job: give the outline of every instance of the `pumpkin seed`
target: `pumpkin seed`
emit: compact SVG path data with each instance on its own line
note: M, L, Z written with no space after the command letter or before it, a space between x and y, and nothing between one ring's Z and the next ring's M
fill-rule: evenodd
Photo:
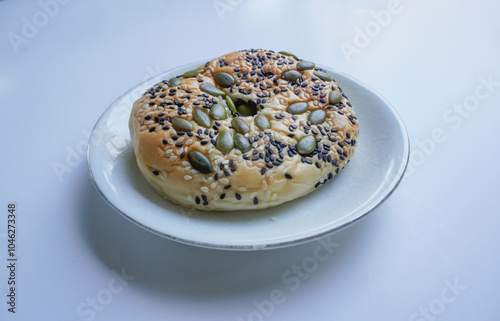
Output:
M277 53L279 53L286 56L290 56L296 59L298 59L297 56L292 53L285 51L280 51Z
M235 80L234 79L230 74L223 72L218 72L214 74L214 76L215 82L220 86L224 88L226 88L230 87L234 84Z
M226 130L224 130L220 132L219 133L216 140L216 148L223 152L229 152L233 149L234 145L234 141L232 135Z
M302 70L310 70L315 68L315 64L313 62L307 61L299 61L297 65L297 69Z
M329 101L331 104L335 104L340 102L342 99L342 93L338 90L332 90L329 95Z
M172 126L178 131L191 131L193 128L193 126L188 120L178 117L172 119Z
M305 136L298 141L297 146L297 151L301 154L309 154L315 150L316 148L316 140L314 136L308 135L309 136Z
M200 172L205 174L213 172L212 171L212 167L210 162L207 157L200 152L196 151L192 151L188 153L188 158L189 162L194 168Z
M181 82L182 81L178 78L175 77L170 79L167 82L167 84L169 87L173 87L178 86Z
M187 78L196 76L201 73L204 72L204 69L193 69L195 70L191 70L186 72L181 75L186 78Z
M193 117L196 122L201 126L205 127L206 128L210 128L212 125L211 120L207 113L203 111L200 109L194 109L193 112Z
M215 104L211 107L210 112L210 116L214 119L219 120L223 120L227 118L226 110L225 107L220 104Z
M287 107L287 111L292 114L301 114L307 111L308 107L307 103L303 102L299 102L291 104Z
M310 113L308 120L313 124L320 124L324 122L326 118L326 114L324 110L318 109Z
M223 96L227 94L223 91L210 84L206 83L202 83L200 86L200 89L206 93L209 94L213 96Z
M246 152L250 150L251 149L251 145L248 140L248 139L244 137L245 136L239 133L236 133L234 137L234 143L235 147L242 151L242 152Z
M245 121L238 117L235 117L231 122L232 126L235 130L236 131L240 133L246 133L250 131L249 127Z
M235 105L233 101L229 95L226 95L225 98L226 103L229 109L234 113L236 113L236 109Z
M255 124L259 129L264 130L271 128L270 122L269 121L267 117L262 114L257 115L254 120Z
M289 70L282 73L281 77L286 80L292 82L294 82L302 76L303 75L299 72L295 70Z
M314 71L316 72L312 73L324 81L332 81L332 77L328 73L321 71Z

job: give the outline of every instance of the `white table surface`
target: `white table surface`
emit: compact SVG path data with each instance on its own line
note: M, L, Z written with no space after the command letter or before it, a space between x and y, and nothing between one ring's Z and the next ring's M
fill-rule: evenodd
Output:
M0 206L0 320L441 320L500 320L500 199L500 175L497 122L500 115L500 3L486 0L295 1L247 0L185 1L85 1L55 0L23 1L0 0L1 201ZM90 179L84 154L88 135L101 113L120 95L143 80L171 68L248 47L290 51L304 58L351 75L374 87L394 105L407 125L412 147L411 158L405 179L389 199L357 224L318 241L278 250L247 252L211 250L184 245L156 236L132 224L112 209L97 192ZM8 312L7 209L13 201L17 206L16 314ZM320 250L323 261L313 255Z

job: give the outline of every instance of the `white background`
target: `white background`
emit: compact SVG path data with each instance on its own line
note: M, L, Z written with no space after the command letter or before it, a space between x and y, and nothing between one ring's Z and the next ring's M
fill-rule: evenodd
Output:
M498 1L477 0L325 1L230 0L210 1L22 1L0 0L1 201L0 206L0 320L463 320L500 321L500 201L499 130L496 124L500 115L500 6ZM387 201L357 224L321 241L337 244L324 261L313 259L319 241L283 249L257 252L228 252L186 246L154 235L130 223L107 205L91 183L84 154L88 135L101 113L120 95L143 80L171 68L246 48L283 50L353 76L372 86L391 102L405 121L413 149L405 180ZM17 306L15 315L7 312L7 204L17 202L18 228ZM125 280L112 272L125 273ZM66 165L64 172L54 170Z

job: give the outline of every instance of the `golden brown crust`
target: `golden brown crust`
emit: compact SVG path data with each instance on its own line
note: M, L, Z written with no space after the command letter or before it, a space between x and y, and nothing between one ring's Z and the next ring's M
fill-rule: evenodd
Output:
M169 87L166 79L151 88L134 104L129 123L131 137L139 167L148 181L166 198L181 205L202 210L232 210L266 208L305 195L329 180L345 166L354 152L358 133L358 124L352 108L344 94L338 103L329 102L330 91L341 91L335 81L324 80L317 76L321 69L297 70L297 64L300 60L268 50L246 50L223 55L199 67L204 71L193 77L179 76L180 85ZM230 111L223 96L214 96L199 90L202 83L211 84L222 90L235 101L253 102L257 108L257 114L266 115L272 127L263 131L255 125L255 115L245 117ZM244 135L251 144L251 149L245 153L236 148L226 153L216 148L215 143L220 132L226 130L235 135L231 122L234 117L238 117L246 122L251 130ZM208 113L214 104L220 104L227 108L228 119L213 121L210 128L200 126L193 118L193 109L200 109ZM199 151L210 161L212 172L204 174L194 168L187 158L191 151ZM297 150L297 141L306 136L314 136L317 142L314 152L302 155ZM234 77L235 83L229 88L219 87L213 79L216 72L226 72ZM317 126L308 122L309 113L319 109L325 111L326 120ZM189 121L193 128L187 131L180 131L173 128L172 121L176 116ZM307 102L307 112L293 115L286 110L289 105L298 102ZM301 72L300 79L286 80L281 77L288 69Z

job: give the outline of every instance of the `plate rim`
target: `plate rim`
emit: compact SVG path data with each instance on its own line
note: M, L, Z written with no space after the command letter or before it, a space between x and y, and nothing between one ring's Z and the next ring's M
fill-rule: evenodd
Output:
M86 156L87 162L87 167L92 183L106 203L121 215L131 222L144 229L152 233L165 238L188 245L192 245L203 248L223 250L245 250L249 251L254 250L262 250L284 248L309 242L337 232L357 222L366 216L387 200L397 188L401 182L408 167L410 155L410 141L407 129L400 115L391 103L377 91L362 81L350 75L343 72L337 72L335 69L321 65L317 66L342 76L360 85L380 98L390 110L395 117L403 135L403 140L405 148L404 154L403 167L397 175L394 185L391 189L383 194L383 198L369 207L360 215L342 224L318 233L308 236L286 241L274 242L268 242L267 244L259 245L225 244L219 244L192 240L177 236L157 230L138 221L130 216L114 204L106 195L97 183L91 167L90 157L92 145L92 135L105 115L115 103L131 93L140 86L173 71L185 69L189 66L199 66L208 60L202 60L202 61L185 64L162 72L145 80L131 88L114 100L104 111L97 120L93 128L88 140Z

